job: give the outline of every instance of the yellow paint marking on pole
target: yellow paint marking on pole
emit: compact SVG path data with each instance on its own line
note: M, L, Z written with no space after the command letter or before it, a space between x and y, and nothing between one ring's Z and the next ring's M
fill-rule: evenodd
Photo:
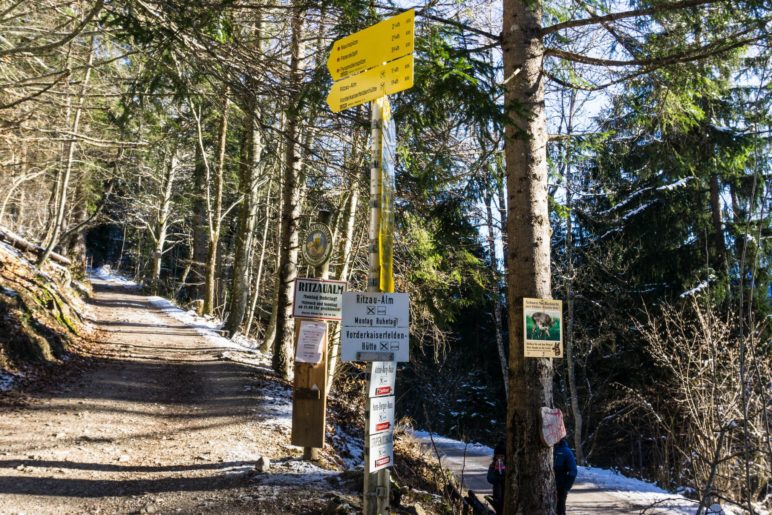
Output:
M412 53L414 45L414 27L415 13L413 9L387 19L374 25L338 40L333 45L331 53L327 63L332 79L336 81Z
M414 58L411 54L334 83L327 98L327 103L333 112L338 112L376 99L380 97L411 88L413 84L413 74Z

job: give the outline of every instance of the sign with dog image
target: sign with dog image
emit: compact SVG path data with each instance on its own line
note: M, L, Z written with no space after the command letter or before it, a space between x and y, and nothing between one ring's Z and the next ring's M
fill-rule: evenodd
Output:
M523 298L524 330L524 357L547 358L563 358L562 309L562 300Z

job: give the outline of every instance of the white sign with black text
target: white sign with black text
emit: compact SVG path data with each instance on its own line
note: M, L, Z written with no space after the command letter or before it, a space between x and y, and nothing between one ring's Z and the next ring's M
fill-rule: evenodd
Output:
M349 292L343 294L343 311L341 335L341 361L388 361L405 362L409 361L409 298L407 293L373 293ZM364 357L373 355L376 359Z
M392 431L370 435L369 440L370 447L369 452L368 469L370 473L389 467L393 465L393 432Z
M341 320L342 296L348 284L344 281L335 281L307 278L296 278L295 283L293 310L293 316L300 318L309 318L325 320Z
M369 397L378 397L394 395L396 378L397 362L373 362L371 378L369 386Z
M322 321L319 322L303 320L300 324L295 361L314 364L320 363L322 359L324 347L324 339L326 335L327 323Z
M371 435L382 432L389 431L393 431L394 425L394 418L395 396L389 396L387 397L375 397L369 399L369 408L370 412L369 423L369 432Z

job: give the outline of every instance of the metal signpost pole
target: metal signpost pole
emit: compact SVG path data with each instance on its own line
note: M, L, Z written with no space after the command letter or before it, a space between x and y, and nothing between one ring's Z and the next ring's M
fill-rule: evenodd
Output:
M381 110L376 101L370 102L371 110L371 139L372 143L370 175L370 215L369 238L369 268L367 292L380 292L379 238L380 218L382 134L382 123ZM386 513L388 509L389 489L389 470L385 469L372 474L368 471L371 461L369 421L365 429L365 451L363 511L365 515ZM368 390L372 380L373 362L368 365ZM367 413L368 422L371 414Z

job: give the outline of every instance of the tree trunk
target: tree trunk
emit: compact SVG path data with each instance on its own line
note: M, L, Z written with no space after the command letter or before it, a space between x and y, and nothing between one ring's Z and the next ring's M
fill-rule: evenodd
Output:
M249 310L249 314L245 332L248 337L253 321L255 311L261 292L261 286L268 240L269 227L270 225L271 196L273 180L269 179L265 200L265 220L261 242L261 249L257 273L255 278L251 305Z
M194 182L193 213L192 220L193 226L192 230L193 234L192 270L196 283L200 283L194 289L195 298L203 298L205 289L202 284L205 276L210 232L207 222L207 206L209 179L201 145L196 143L194 169L193 168Z
M712 237L715 256L715 261L714 268L724 273L728 272L727 271L726 252L720 198L720 184L718 174L712 174L710 178L710 194L711 216L713 237Z
M552 388L553 368L551 359L524 358L523 297L551 298L550 257L550 233L548 208L546 147L547 142L542 65L544 49L540 34L541 2L503 1L503 38L504 76L508 81L505 93L505 104L508 108L505 148L507 177L509 293L509 393L507 407L507 470L505 496L505 514L520 513L550 515L555 514L555 491L551 449L543 445L540 439L540 407L552 405Z
M159 293L159 285L162 266L162 258L164 250L168 227L168 223L171 210L173 187L177 166L177 161L176 150L172 150L169 164L165 171L161 194L160 202L153 232L153 237L155 245L152 258L151 289L154 295Z
M52 232L43 252L37 261L38 267L43 265L59 242L66 211L68 187L74 161L74 156L76 148L76 139L78 134L85 96L92 70L95 35L90 40L85 75L78 96L77 105L71 129L70 139L67 145L67 154L63 172L57 184L58 197L56 201L57 209L53 222Z
M257 124L256 99L250 98L246 103L244 132L242 142L239 187L242 201L239 212L239 225L237 230L233 272L230 293L231 300L228 317L223 327L231 336L236 334L239 330L247 308L249 288L249 257L257 215L257 205L259 186L257 166L261 158L263 146L262 137Z
M214 315L216 292L216 280L218 249L220 237L222 217L222 203L224 174L225 154L227 141L228 113L230 103L227 90L226 90L222 113L220 121L218 140L218 160L213 179L214 193L214 199L207 197L209 234L208 248L205 272L204 299L203 314ZM253 113L247 116L254 116ZM207 192L211 191L207 187Z
M291 23L292 31L290 77L290 86L293 96L288 109L285 135L285 170L282 191L282 203L281 234L276 331L272 363L274 371L284 378L289 378L291 362L294 331L292 315L293 287L297 272L297 260L299 248L299 221L301 213L301 192L300 183L302 163L298 141L301 104L301 62L303 51L302 35L304 19L302 9L294 2Z
M507 359L502 329L502 307L500 287L500 273L498 269L497 263L492 206L493 201L490 191L485 191L486 221L488 233L488 249L491 261L490 267L491 277L491 293L493 297L493 307L495 339L502 373L502 377L505 393L508 396L509 387L508 382L508 370Z

